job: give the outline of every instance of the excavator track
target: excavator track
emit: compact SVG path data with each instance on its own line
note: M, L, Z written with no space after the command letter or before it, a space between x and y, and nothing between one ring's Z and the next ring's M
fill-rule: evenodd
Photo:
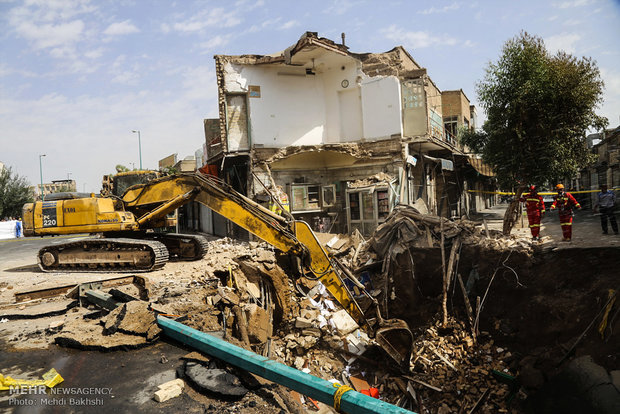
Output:
M68 272L146 272L162 268L168 260L168 250L163 243L153 240L139 240L128 238L87 238L44 247L39 251L38 256L39 267L46 272L53 272L57 271Z
M187 261L198 260L204 257L206 253L208 245L208 240L203 236L190 234L168 233L147 233L142 237L150 240L154 240L162 243L167 247L169 254L170 261Z

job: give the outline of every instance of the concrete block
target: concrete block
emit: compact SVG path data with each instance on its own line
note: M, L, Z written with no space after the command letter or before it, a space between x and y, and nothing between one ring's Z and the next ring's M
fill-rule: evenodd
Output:
M295 327L298 328L302 329L309 328L313 327L314 325L313 321L302 317L297 317L295 323Z
M300 316L305 319L312 320L310 321L315 321L318 317L320 315L320 311L316 309L302 309L300 312Z
M331 321L333 325L340 335L346 335L356 330L359 326L351 316L343 309L342 309L332 314Z
M175 385L162 389L160 389L154 393L153 399L158 402L164 402L178 396L182 394L182 389L179 385Z
M169 381L158 386L158 390L163 390L163 389L179 387L179 388L183 389L185 385L185 383L182 379L178 378L177 379Z

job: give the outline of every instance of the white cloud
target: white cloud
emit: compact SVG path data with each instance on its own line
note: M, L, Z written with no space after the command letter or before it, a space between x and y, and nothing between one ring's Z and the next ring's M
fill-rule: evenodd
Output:
M274 25L281 21L283 19L280 17L278 17L274 19L269 19L262 22L261 25L262 28L266 28Z
M352 8L356 6L360 3L359 1L343 0L333 0L332 5L324 9L323 13L333 15L342 15L348 12Z
M186 68L182 72L183 79L182 84L185 90L183 95L186 100L204 102L206 97L211 96L217 96L217 83L214 69L210 66L199 66Z
M565 20L561 23L565 26L579 26L583 24L584 23L580 20L576 19L568 19L566 20Z
M577 34L562 33L560 34L551 36L544 39L545 44L548 50L553 53L561 50L573 54L576 52L575 43L581 39L581 36Z
M282 25L277 29L282 30L286 30L294 27L299 26L300 23L296 20L290 20Z
M199 43L198 46L203 51L200 53L204 54L208 53L214 49L224 46L230 42L231 36L229 35L217 35L210 38L207 41Z
M8 33L26 41L35 52L45 51L53 58L57 60L56 64L63 73L89 73L93 71L93 64L82 61L83 58L78 51L80 47L87 44L96 38L96 32L89 20L100 11L90 0L26 0L6 12Z
M617 68L610 69L600 66L601 76L605 83L604 98L604 102L600 111L598 111L602 116L606 116L609 120L609 127L615 127L620 125L620 72Z
M593 3L593 0L575 0L571 1L567 1L560 3L556 4L557 7L561 9L580 7L588 5Z
M206 9L194 14L190 17L170 24L166 23L162 24L162 30L167 33L173 30L178 32L185 33L203 32L208 28L212 27L225 28L233 27L239 25L243 20L237 16L237 10L226 12L224 8L216 8L214 9Z
M86 182L88 191L99 192L102 175L112 173L116 164L130 166L133 162L137 167L139 158L137 137L131 133L132 129L141 129L142 156L144 168L157 168L157 160L177 151L181 157L192 154L204 141L203 118L217 117L217 93L209 101L202 95L202 102L190 101L182 94L152 91L137 93L126 93L97 96L82 95L72 98L59 93L50 94L34 99L13 99L0 95L0 123L3 127L0 144L3 148L3 162L16 167L16 171L34 183L39 182L39 160L36 153L44 153L48 155L43 161L43 181L66 178L68 172L72 172L81 191ZM19 137L21 145L11 145L7 137ZM190 87L193 74L189 74L186 88ZM203 88L204 82L201 77L199 85ZM109 148L123 148L121 152ZM40 152L33 153L33 148Z
M90 50L84 53L84 56L90 59L97 59L103 56L104 50L103 48L98 48L96 49Z
M72 45L80 40L84 27L84 22L81 20L75 20L70 22L57 24L40 24L24 21L20 22L14 27L16 32L22 37L32 42L36 49L43 49L58 46L65 46Z
M620 97L620 71L616 70L611 70L606 68L600 67L601 76L605 83L605 88L607 92Z
M264 6L265 2L262 0L258 0L252 3L252 1L250 0L238 0L235 4L235 8L240 9L238 8L243 8L244 11L250 11Z
M463 41L445 34L438 35L425 31L407 31L393 25L388 28L380 31L385 35L385 37L395 42L414 49L436 46L453 46L459 44L471 45L471 42Z
M441 7L440 8L432 7L418 12L418 14L428 15L438 13L445 13L450 11L457 10L461 7L460 6L457 2L453 2L452 4Z
M140 65L134 61L133 62L129 62L126 55L119 55L112 64L109 71L112 76L112 82L115 83L129 85L136 85L140 77Z
M118 23L114 23L110 25L104 30L103 34L113 36L130 34L140 32L140 31L136 26L132 24L130 20L126 20Z

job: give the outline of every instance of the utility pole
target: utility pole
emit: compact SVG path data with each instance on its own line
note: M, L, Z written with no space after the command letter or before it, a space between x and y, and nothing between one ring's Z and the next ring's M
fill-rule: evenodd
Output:
M43 202L44 200L44 191L43 187L42 168L42 163L41 159L46 156L45 154L41 154L39 155L40 167L40 178L41 188L40 186L41 194L41 198Z
M139 142L139 152L140 170L142 170L142 165L141 148L141 139L140 130L132 130L132 133L136 133L138 134Z

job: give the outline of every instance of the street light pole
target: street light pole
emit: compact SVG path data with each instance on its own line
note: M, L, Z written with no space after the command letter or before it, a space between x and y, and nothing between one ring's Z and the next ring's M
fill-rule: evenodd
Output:
M132 133L136 133L138 134L139 142L139 156L140 166L140 170L142 170L142 165L141 148L141 139L140 130L132 130Z
M40 181L41 185L40 190L41 188L41 198L43 202L44 200L44 191L43 187L42 168L42 163L41 159L46 156L45 154L41 154L39 155L40 167Z

